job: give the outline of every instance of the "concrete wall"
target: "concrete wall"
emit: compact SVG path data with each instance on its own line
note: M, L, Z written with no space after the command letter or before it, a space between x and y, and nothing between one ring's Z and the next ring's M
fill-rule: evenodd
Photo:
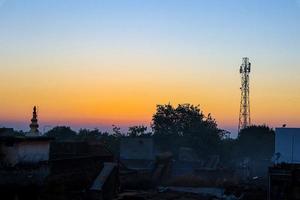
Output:
M27 141L16 142L12 145L8 145L2 144L1 148L4 155L4 162L5 162L10 165L13 166L20 163L33 163L31 164L37 163L41 161L45 161L49 160L49 148L50 146L49 141L29 141L25 140Z
M300 128L276 128L275 135L275 154L274 158L275 162L280 163L284 162L287 163L300 163Z

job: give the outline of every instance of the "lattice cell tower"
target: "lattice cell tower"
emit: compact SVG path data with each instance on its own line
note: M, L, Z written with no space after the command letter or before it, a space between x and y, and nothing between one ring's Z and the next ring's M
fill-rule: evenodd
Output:
M250 126L251 122L250 113L250 105L249 86L249 76L251 69L251 63L249 62L249 58L245 57L244 56L242 65L240 66L241 82L241 95L240 108L239 119L238 132L243 129L249 126Z

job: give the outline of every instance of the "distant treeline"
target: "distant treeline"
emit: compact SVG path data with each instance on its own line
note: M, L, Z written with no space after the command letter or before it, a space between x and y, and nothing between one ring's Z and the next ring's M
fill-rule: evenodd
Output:
M176 158L178 154L179 147L188 147L192 149L197 153L199 157L204 159L211 155L219 155L221 159L224 163L228 163L233 160L247 157L254 160L261 159L271 159L274 151L274 131L265 125L258 126L254 125L246 128L241 131L236 139L232 139L229 132L218 128L216 120L210 114L206 115L200 110L199 106L188 104L179 104L176 108L170 104L164 105L157 105L156 111L152 118L151 128L141 125L129 127L127 132L123 133L119 127L114 125L111 133L101 131L97 129L92 130L82 129L76 132L69 127L63 126L55 127L44 134L47 136L53 137L57 140L101 140L114 154L119 154L120 140L124 137L148 137L153 139L157 149L162 152L169 151L173 153Z

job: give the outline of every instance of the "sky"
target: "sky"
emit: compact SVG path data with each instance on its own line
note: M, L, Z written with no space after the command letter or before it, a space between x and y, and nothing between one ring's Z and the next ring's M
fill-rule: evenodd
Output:
M0 70L1 74L0 95L0 126L5 126L28 130L33 106L38 105L40 127L45 131L46 126L66 125L76 128L91 128L110 129L112 124L123 127L142 124L149 126L157 104L170 104L188 103L199 105L205 114L211 113L220 127L236 134L237 130L240 98L240 80L239 67L244 56L249 57L252 67L250 78L250 92L251 118L253 124L266 124L272 127L278 127L285 123L289 127L300 127L300 66L299 62L300 48L300 0L106 0L0 0Z

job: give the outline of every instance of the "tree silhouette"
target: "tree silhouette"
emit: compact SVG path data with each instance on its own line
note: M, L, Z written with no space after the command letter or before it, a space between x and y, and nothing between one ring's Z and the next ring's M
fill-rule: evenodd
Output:
M113 129L112 127L113 135L117 137L122 137L123 135L121 131L121 128L115 125L112 125Z
M239 152L239 156L248 157L252 158L253 159L270 159L272 156L274 152L275 132L267 126L265 125L253 125L241 130L237 139L237 148L238 148L237 152Z
M64 126L57 126L50 130L46 133L45 132L45 136L53 137L58 140L75 139L77 135L75 131L73 131L70 127Z
M78 137L81 139L100 139L103 135L107 135L109 133L102 132L98 130L100 129L95 129L91 130L87 129L80 129L78 133Z
M147 127L142 125L138 125L140 126L132 126L128 128L128 136L133 137L145 137L150 136L153 134L150 132L145 132L147 131Z
M210 154L218 153L220 144L224 131L217 128L217 124L210 114L206 118L200 109L199 106L195 106L190 104L179 104L176 108L169 104L165 105L157 105L156 113L153 115L152 122L153 122L152 127L154 134L155 139L159 146L163 150L171 150L176 154L180 146L184 146L193 148L198 154L202 156L206 156Z

